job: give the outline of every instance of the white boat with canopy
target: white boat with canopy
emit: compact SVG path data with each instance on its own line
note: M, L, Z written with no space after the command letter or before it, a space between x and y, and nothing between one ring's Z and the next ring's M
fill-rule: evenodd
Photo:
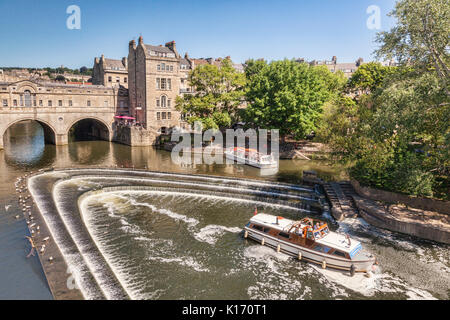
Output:
M305 218L299 221L295 221L267 214L256 214L245 227L245 238L249 238L259 242L264 245L274 248L279 252L283 252L299 259L318 264L325 268L331 268L349 271L352 275L356 272L368 272L372 271L374 264L377 264L376 259L373 255L363 250L362 246L360 242L352 239L347 235L339 234L329 230L327 223L313 218Z
M272 154L268 155L261 153L254 149L248 149L240 147L230 147L225 150L224 153L227 159L235 160L239 163L247 164L248 165L262 169L274 168L278 168L278 161L275 160Z

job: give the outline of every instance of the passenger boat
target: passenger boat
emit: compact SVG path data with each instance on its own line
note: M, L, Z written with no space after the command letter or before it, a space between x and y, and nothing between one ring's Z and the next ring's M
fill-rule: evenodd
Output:
M349 271L352 276L357 272L367 272L372 271L373 265L377 264L376 259L373 255L363 250L360 242L353 240L347 235L338 234L329 230L327 223L319 220L307 217L299 221L295 221L267 214L258 214L255 210L255 214L244 228L244 237L252 239L259 242L264 245L274 248L279 252L283 252L299 259L318 264L325 268L331 268Z
M235 160L239 163L243 163L248 165L262 169L274 168L278 168L278 161L275 160L272 154L268 155L263 154L254 149L248 149L240 147L233 147L225 149L224 153L227 159Z

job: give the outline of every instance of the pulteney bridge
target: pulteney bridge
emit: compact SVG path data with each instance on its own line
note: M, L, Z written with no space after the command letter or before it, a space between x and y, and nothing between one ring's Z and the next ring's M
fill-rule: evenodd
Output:
M73 86L60 84L56 85L42 84L31 81L21 81L14 83L0 83L0 149L4 148L4 137L8 129L15 124L23 121L30 120L38 122L43 128L46 143L58 145L66 145L69 141L69 133L72 128L76 128L84 135L94 136L99 139L111 141L113 134L112 124L113 124L117 101L117 95L114 89L97 86Z
M111 141L112 133L112 123L114 119L114 108L78 109L76 108L72 109L66 108L62 109L48 108L41 108L36 107L32 108L8 108L10 110L5 110L6 108L0 108L0 149L3 149L3 145L4 141L3 137L9 127L19 122L27 120L32 120L38 122L44 129L45 142L57 145L64 145L68 144L68 138L70 129L80 122L88 120L90 123L86 128L91 132L85 132L91 135L103 140Z

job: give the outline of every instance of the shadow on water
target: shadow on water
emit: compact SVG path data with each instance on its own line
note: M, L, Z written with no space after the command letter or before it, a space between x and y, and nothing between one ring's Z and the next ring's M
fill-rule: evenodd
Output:
M56 154L56 149L54 145L45 145L44 129L37 122L29 121L25 121L16 124L10 127L5 134L4 138L5 154L5 161L7 165L16 168L31 168L48 166L55 162Z

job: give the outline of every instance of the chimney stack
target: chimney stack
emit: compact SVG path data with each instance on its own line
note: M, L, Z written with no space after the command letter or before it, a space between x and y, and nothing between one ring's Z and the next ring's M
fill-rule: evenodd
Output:
M144 44L143 39L143 38L144 37L140 36L138 41L138 45L143 45Z
M364 59L360 57L356 62L356 66L358 67L362 65L364 60L362 60Z
M129 43L129 50L134 49L136 49L136 44L135 40L131 40Z
M178 58L180 58L180 56L177 51L176 48L176 42L174 41L173 41L166 43L165 46L166 47L168 48L176 54L174 55Z
M125 68L128 69L128 61L126 57L123 57L122 59L122 63Z

